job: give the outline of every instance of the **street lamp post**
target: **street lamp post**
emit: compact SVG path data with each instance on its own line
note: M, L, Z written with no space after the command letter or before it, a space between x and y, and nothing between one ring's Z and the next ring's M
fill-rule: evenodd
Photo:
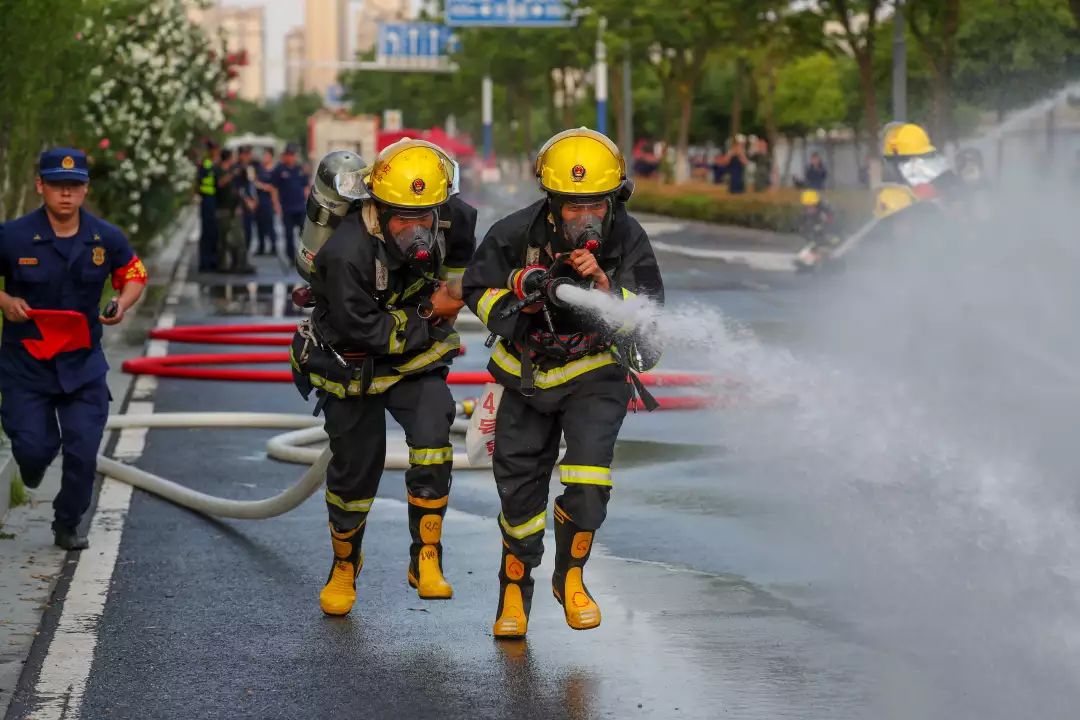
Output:
M490 163L492 158L493 150L493 86L491 76L486 73L482 80L482 113L483 135L483 155L485 163Z
M897 0L893 20L893 49L892 94L893 118L896 121L905 121L907 114L907 56L904 9L904 0Z
M607 25L606 17L600 16L598 26L598 33L596 45L595 82L597 113L596 128L598 132L607 135L607 130L608 71L607 62L607 53L604 35Z

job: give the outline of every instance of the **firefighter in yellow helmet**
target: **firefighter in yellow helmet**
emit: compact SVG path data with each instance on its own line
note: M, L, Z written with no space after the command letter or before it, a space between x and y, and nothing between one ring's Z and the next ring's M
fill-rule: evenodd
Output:
M946 156L933 145L927 132L918 124L896 122L886 125L882 134L882 154L884 162L883 180L887 183L896 183L908 186L919 200L935 199L944 191L951 191L957 183L957 178Z
M901 184L885 184L878 190L874 210L874 216L880 220L882 220L911 206L917 201L915 195L908 186Z
M356 599L355 580L363 564L361 542L385 461L386 411L404 428L411 464L405 475L411 542L407 578L422 599L450 599L453 590L443 575L441 533L451 482L452 450L449 434L456 407L446 382L448 368L461 344L452 324L463 303L451 296L446 279L461 273L473 251L476 212L453 195L456 186L455 167L439 148L423 141L403 140L382 150L369 170L333 179L336 188L362 182L363 186L349 189L357 206L340 220L330 236L313 257L311 277L312 315L295 336L291 353L295 380L305 398L314 390L324 417L332 455L327 471L326 493L333 557L328 579L320 594L320 606L327 615L347 615Z
M583 571L591 552L594 535L604 521L612 482L611 466L616 438L636 389L649 409L654 406L634 373L653 366L660 351L631 329L614 328L566 303L559 291L568 286L588 287L619 299L642 294L662 303L664 286L647 234L624 208L629 191L624 159L614 143L598 132L582 128L555 134L539 152L534 171L545 197L495 223L477 250L462 280L465 301L497 339L488 368L503 389L496 416L493 468L503 508L499 518L503 550L499 573L500 593L493 634L501 639L525 636L533 592L532 570L541 562L550 477L559 455L560 437L565 437L566 451L558 470L565 491L553 503L556 552L552 589L570 627L583 630L598 626L601 610L583 582Z

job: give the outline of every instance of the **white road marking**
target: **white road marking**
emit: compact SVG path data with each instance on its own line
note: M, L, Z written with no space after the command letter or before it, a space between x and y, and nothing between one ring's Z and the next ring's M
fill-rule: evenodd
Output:
M650 238L662 235L674 234L680 232L686 227L685 224L672 222L658 221L654 222L645 222L641 225Z
M651 243L655 251L670 253L690 258L714 260L735 264L742 264L754 269L767 271L786 272L795 272L794 261L797 253L738 250L721 250L689 248L652 239Z

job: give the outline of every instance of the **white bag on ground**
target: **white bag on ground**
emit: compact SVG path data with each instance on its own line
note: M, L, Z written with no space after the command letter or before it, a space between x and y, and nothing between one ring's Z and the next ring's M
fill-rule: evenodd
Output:
M466 449L470 465L482 467L489 466L494 452L495 442L496 420L499 405L501 401L504 389L502 385L497 383L488 383L484 388L471 417L466 436Z

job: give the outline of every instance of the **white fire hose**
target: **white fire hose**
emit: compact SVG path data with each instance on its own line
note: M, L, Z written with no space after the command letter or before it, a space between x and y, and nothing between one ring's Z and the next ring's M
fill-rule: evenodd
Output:
M101 455L97 459L97 468L102 474L159 496L174 503L206 515L243 519L264 519L283 514L297 507L322 487L331 454L329 448L320 449L307 446L329 441L319 419L308 415L274 413L228 412L200 413L171 413L111 415L106 425L107 430L138 428L261 428L290 430L270 439L267 444L267 454L272 459L311 466L295 484L273 497L251 501L226 499L200 492L148 472ZM408 448L402 442L393 442L387 449L385 469L406 469L410 468ZM455 452L453 461L454 469L479 469L471 465L466 454ZM452 424L451 433L463 435L468 423L460 418Z

